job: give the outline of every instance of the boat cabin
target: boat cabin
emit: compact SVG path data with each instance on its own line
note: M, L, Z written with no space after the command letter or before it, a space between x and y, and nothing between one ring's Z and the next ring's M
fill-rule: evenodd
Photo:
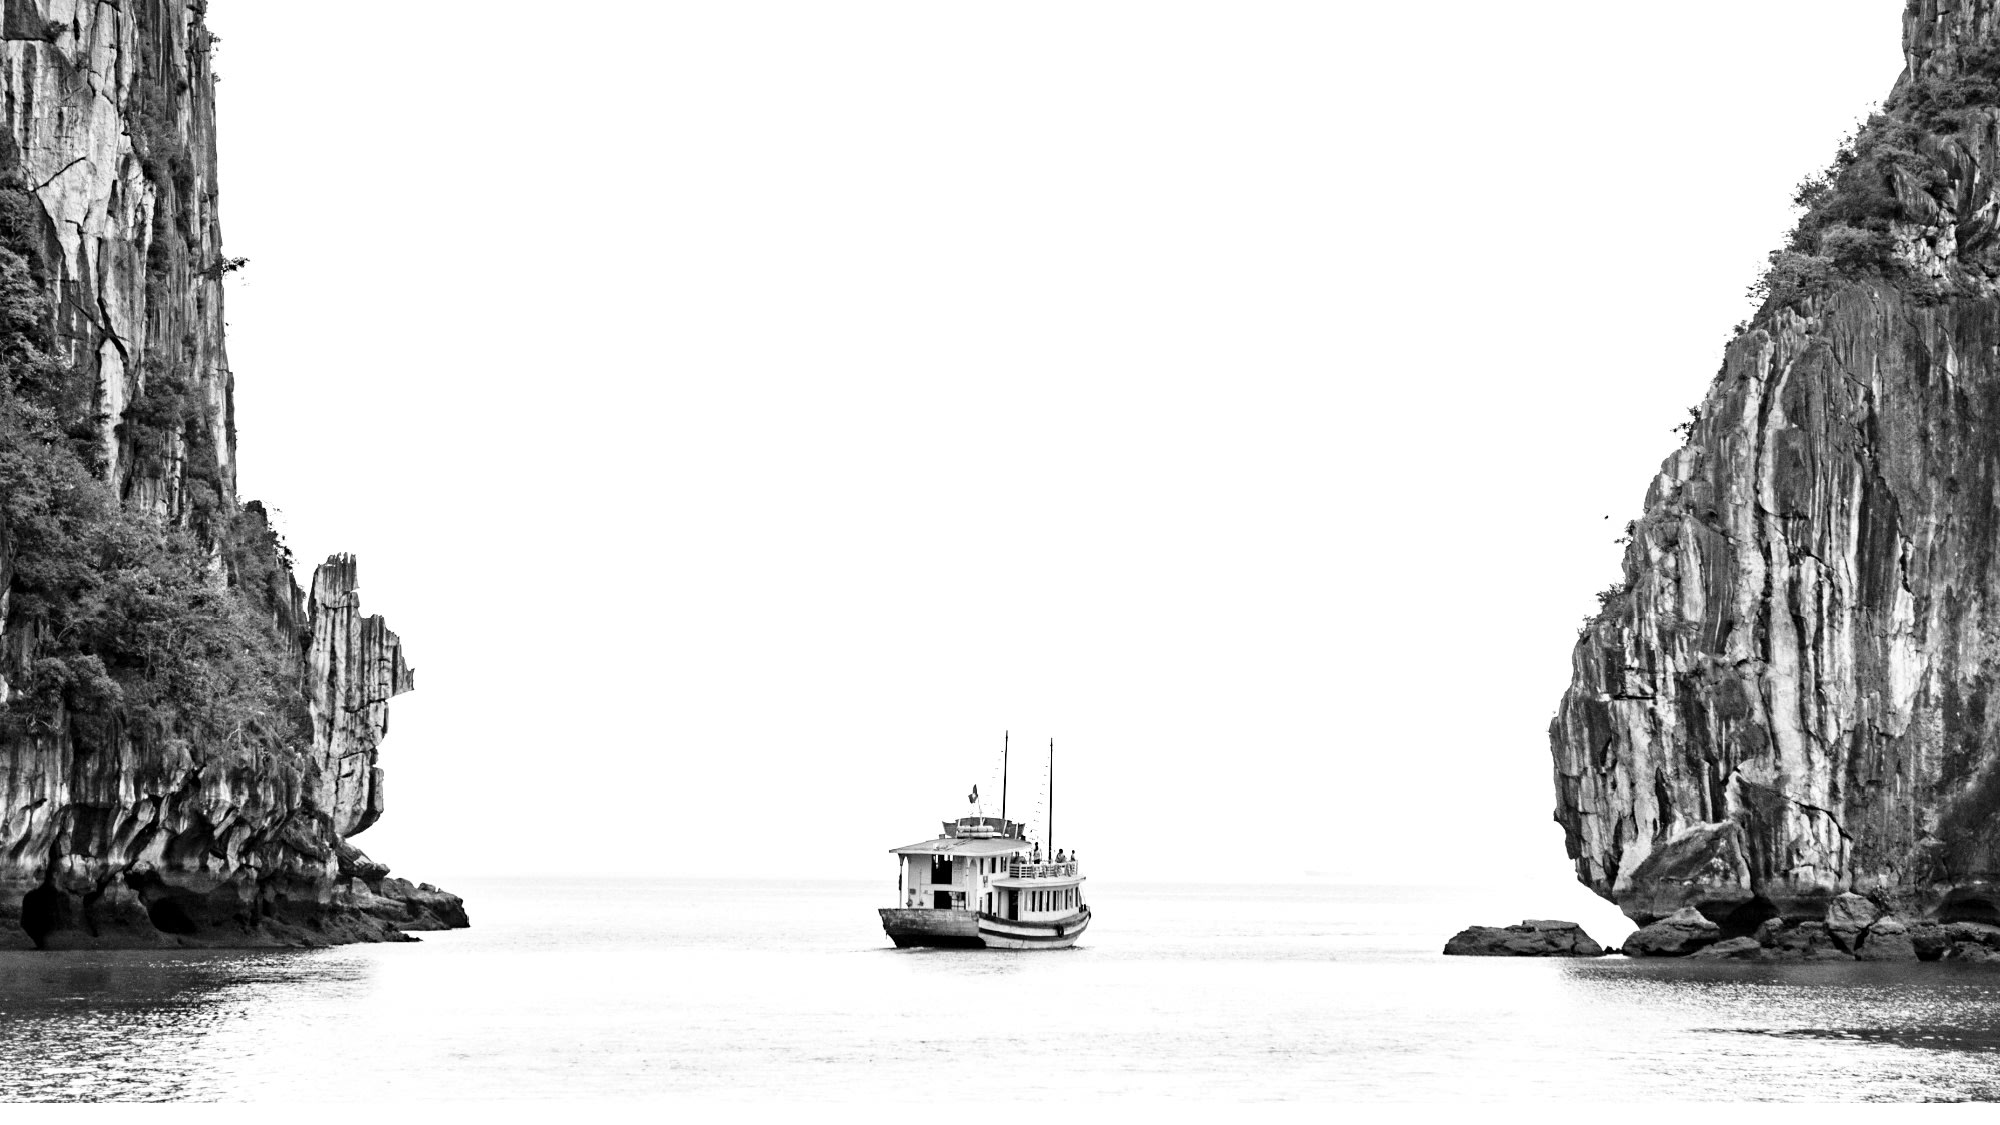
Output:
M999 906L990 882L1010 870L1017 856L1032 856L1037 846L1025 839L1026 825L993 817L969 817L944 823L939 837L893 850L900 857L899 900L904 909L951 909L992 913Z
M892 850L902 860L898 891L901 908L969 911L1009 920L1054 920L1075 914L1083 904L1078 863L1066 859L1059 863L1041 853L1039 844L1027 839L1025 824L993 817L968 817L944 823L938 838Z

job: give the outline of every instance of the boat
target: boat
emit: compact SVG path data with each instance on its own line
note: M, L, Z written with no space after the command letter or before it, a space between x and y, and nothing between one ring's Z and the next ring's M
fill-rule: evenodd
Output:
M884 930L898 948L925 947L1022 950L1064 949L1073 946L1092 920L1078 860L1064 848L1044 854L1044 846L1052 836L1052 744L1050 814L1040 841L1030 840L1028 825L1006 818L1006 749L1003 741L1002 816L973 815L942 822L939 836L890 851L899 858L898 906L879 909ZM970 801L977 803L976 786Z

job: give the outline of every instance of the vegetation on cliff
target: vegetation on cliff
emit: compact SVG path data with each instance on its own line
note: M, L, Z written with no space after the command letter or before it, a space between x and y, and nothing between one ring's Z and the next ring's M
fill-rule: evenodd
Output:
M40 247L38 205L17 181L0 187L0 543L10 581L6 673L13 695L0 710L0 739L29 737L67 726L80 750L111 749L119 734L144 744L182 740L195 756L301 748L307 739L307 706L299 681L301 643L281 545L258 506L233 510L220 483L206 403L172 375L150 382L124 413L117 432L141 460L185 459L187 486L181 524L122 505L109 482L92 380L57 357Z
M2000 46L1976 43L1960 56L1957 70L1947 75L1913 76L1898 87L1881 111L1870 115L1841 145L1829 167L1801 182L1792 201L1803 213L1784 246L1770 255L1770 267L1751 289L1751 296L1781 306L1802 297L1823 296L1841 284L1874 278L1892 281L1921 299L1940 296L1936 284L1916 272L1898 251L1895 223L1923 220L1924 212L1948 209L1956 165L1975 134L1989 128L2000 97ZM1957 246L1957 267L1976 276L2000 276L2000 244Z

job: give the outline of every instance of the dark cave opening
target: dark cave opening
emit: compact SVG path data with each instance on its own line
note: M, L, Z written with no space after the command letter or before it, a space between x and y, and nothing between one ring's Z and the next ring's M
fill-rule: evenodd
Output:
M1937 920L1944 923L1957 922L1970 922L2000 925L2000 909L1984 898L1967 897L1954 899L1948 898L1939 908Z
M65 924L68 904L65 896L47 883L28 892L22 899L20 911L20 924L38 949L45 949L47 936Z
M1764 922L1780 916L1780 912L1768 899L1758 896L1738 906L1720 922L1722 939L1752 936Z
M167 934L184 935L196 933L200 928L178 901L168 897L146 901L146 908L149 918L156 929Z

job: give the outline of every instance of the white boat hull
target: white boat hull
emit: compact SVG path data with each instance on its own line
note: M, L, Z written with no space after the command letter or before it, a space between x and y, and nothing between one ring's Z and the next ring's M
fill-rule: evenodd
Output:
M985 913L978 914L978 937L986 948L1017 950L1065 949L1071 947L1087 928L1092 916L1090 908L1086 906L1075 913L1059 919L1047 920L1012 920Z

